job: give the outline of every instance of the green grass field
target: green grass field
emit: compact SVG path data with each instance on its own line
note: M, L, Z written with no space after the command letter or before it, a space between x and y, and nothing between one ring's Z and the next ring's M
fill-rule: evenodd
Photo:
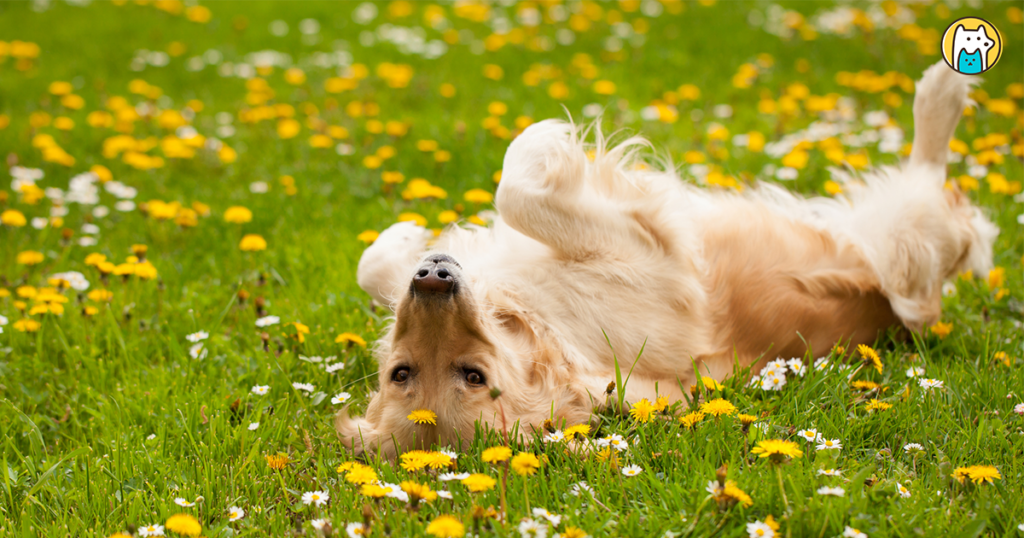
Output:
M354 3L0 2L0 153L9 170L0 185L0 536L146 536L159 524L167 535L242 536L463 536L759 536L975 536L1024 536L1024 407L1024 341L1022 330L1024 28L1022 2L880 4L639 1L499 4ZM944 321L908 342L877 342L884 369L858 368L852 384L836 350L830 368L791 377L779 392L750 388L738 377L701 392L699 400L675 402L646 422L607 411L596 414L591 439L621 435L630 448L589 454L561 441L512 446L540 458L536 475L481 460L484 449L504 443L495 431L451 449L458 457L432 455L442 470L372 460L354 469L331 424L335 394L348 392L358 413L378 381L369 348L385 325L387 313L356 286L355 267L366 242L397 220L420 220L436 230L489 209L506 146L529 122L564 115L646 135L684 178L712 189L742 189L764 179L807 194L838 195L827 169L896 164L913 136L913 80L938 59L943 29L963 16L981 16L1001 30L1006 50L973 94L979 105L961 121L948 174L1001 227L992 275L964 275L944 288ZM796 442L803 455L778 463L751 452L766 439ZM412 490L419 505L358 484L376 479ZM692 424L677 420L717 397L732 403ZM818 450L797 432L812 428L842 448ZM444 472L481 473L498 482L489 489L484 479L441 481ZM324 504L302 502L316 490L330 496ZM724 492L707 487L722 466ZM581 480L593 491L572 494ZM824 123L839 131L819 137ZM785 146L792 134L808 141Z

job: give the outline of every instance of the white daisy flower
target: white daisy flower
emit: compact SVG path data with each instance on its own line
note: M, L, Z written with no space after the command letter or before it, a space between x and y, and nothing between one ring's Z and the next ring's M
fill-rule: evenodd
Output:
M334 396L331 401L334 405L342 404L346 403L351 397L350 393L345 392L341 392Z
M317 356L307 356L299 355L299 359L307 362L314 363L320 363L324 361L323 357Z
M269 391L269 386L264 385L264 386L257 385L252 387L251 392L258 395L266 395Z
M303 494L301 498L302 502L307 505L313 504L319 506L326 504L329 500L329 494L324 491L310 491Z
M786 377L783 375L772 375L762 379L762 388L765 390L779 391L786 385L787 381Z
M318 519L314 519L310 521L311 524L315 530L322 531L324 527L329 523L327 519L320 518Z
M553 514L547 510L543 508L533 508L532 511L533 516L539 518L543 518L549 521L553 526L557 527L561 523L562 516Z
M1024 415L1024 403L1019 403L1013 408L1013 412L1016 414L1020 415Z
M1018 528L1019 531L1024 532L1024 523L1020 523L1022 524L1019 524L1017 528Z
M926 379L919 379L919 385L926 390L936 389L940 389L944 387L944 382L936 379L924 378Z
M566 440L564 434L561 430L557 430L554 432L548 433L543 437L543 441L547 443L558 442Z
M196 343L208 339L209 333L205 331L197 331L199 332L192 333L186 336L186 338L189 342Z
M346 364L343 362L339 362L331 364L325 364L325 370L329 373L333 373L344 368Z
M458 459L459 455L455 452L451 450L447 449L440 449L436 451L438 452L446 455L453 460L454 460Z
M365 532L364 524L360 522L355 522L346 524L346 532L350 538L357 538L363 536Z
M453 495L450 491L444 490L438 490L436 492L439 497L449 500L453 500Z
M845 494L845 490L841 487L829 487L825 486L817 489L817 494L824 496L830 496L843 497Z
M775 535L775 531L765 523L757 519L755 522L749 523L746 526L749 538L773 538Z
M924 375L925 371L924 367L916 366L912 366L906 370L906 376L911 378L920 376Z
M448 472L438 475L439 480L447 482L448 481L461 481L469 477L471 474L464 472L460 473Z
M818 476L825 476L836 477L841 476L842 473L841 470L835 469L819 469L817 472Z
M228 517L229 521L237 521L245 516L245 511L241 508L236 506L232 506L228 511Z
M903 448L906 453L911 454L919 453L924 451L924 447L918 443L907 443Z
M715 480L708 481L705 489L708 493L716 497L722 495L723 489L719 482Z
M315 386L309 383L305 383L293 382L292 384L293 388L311 393L315 390Z
M907 498L911 497L911 491L902 485L903 484L896 483L896 489L901 498Z
M281 319L277 316L269 315L268 316L262 317L256 320L255 326L261 328L274 325L279 323Z
M814 442L818 439L819 435L816 429L805 429L797 432L798 436L805 439L808 442Z
M191 507L195 506L195 502L190 502L183 498L179 497L174 499L174 503L182 507Z
M2 315L0 315L0 326L3 326L8 324L8 318Z
M189 355L194 359L202 359L206 358L208 354L208 350L205 349L202 343L196 343L190 347L189 351Z
M409 498L407 493L403 491L398 484L386 483L381 483L380 485L385 491L387 497L396 499L402 502L408 502Z
M746 386L749 387L759 388L763 388L762 386L761 377L757 375L751 376L751 377Z
M789 371L801 377L805 375L806 371L806 367L802 360L794 358L790 360L786 363L788 367Z
M250 431L254 431L259 427L260 423L258 422L253 422L248 425L248 430Z
M524 518L520 523L517 528L522 538L546 538L548 530L547 523L542 524L532 519Z
M138 529L139 536L143 537L147 537L164 536L164 526L156 524L152 524L150 525L144 526Z
M867 534L860 531L859 530L849 526L846 526L842 536L845 538L868 538Z
M828 369L831 365L829 359L825 357L820 357L815 360L814 365L815 370L822 371Z
M636 465L630 465L622 468L622 474L628 477L633 477L639 475L643 470L642 468Z
M156 434L151 434L145 439L149 440L153 440L157 438Z
M570 493L574 496L579 496L584 492L592 496L595 490L584 481L581 481L574 484L570 489Z
M816 450L820 451L823 450L841 450L842 447L840 439L830 439L820 438L817 445Z

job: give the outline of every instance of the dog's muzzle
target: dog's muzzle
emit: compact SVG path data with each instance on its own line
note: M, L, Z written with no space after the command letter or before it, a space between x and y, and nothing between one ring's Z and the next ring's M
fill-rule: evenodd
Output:
M453 258L444 254L436 254L429 257L421 264L413 278L410 289L416 294L433 295L443 295L456 294L458 287L458 273L461 267Z

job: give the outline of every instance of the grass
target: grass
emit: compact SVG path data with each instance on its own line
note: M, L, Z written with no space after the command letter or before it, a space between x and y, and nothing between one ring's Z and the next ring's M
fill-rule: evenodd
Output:
M1022 258L1021 151L988 153L971 144L995 132L1021 147L1021 2L987 3L974 10L937 4L905 6L915 26L807 35L814 16L837 6L813 3L787 4L796 32L786 39L749 23L774 17L768 5L744 3L665 5L655 17L629 4L587 4L575 19L524 30L525 42L476 53L492 30L468 18L483 10L441 8L460 41L437 60L402 54L393 43L369 43L361 34L392 24L440 41L445 34L423 22L428 6L378 4L379 15L365 26L354 22L355 3L209 3L210 17L173 2L75 5L56 2L38 11L29 3L0 3L0 40L38 43L36 58L0 56L0 140L8 162L45 171L38 188L68 188L70 177L103 164L151 210L114 211L115 197L101 188L99 202L110 214L97 217L91 206L67 202L68 214L42 228L0 225L0 314L9 320L0 337L0 536L104 536L138 529L181 512L195 515L209 537L314 534L309 520L326 517L340 531L372 507L371 535L420 536L439 514L452 514L472 530L474 507L501 506L499 488L479 493L383 462L368 462L387 483L411 480L452 491L454 501L438 499L414 511L395 499L370 502L335 469L349 459L331 426L332 394L349 391L358 409L377 382L375 362L365 348L334 343L346 331L373 342L387 320L354 283L364 230L383 230L405 213L416 213L438 229L444 209L471 216L488 205L463 201L463 193L476 187L490 191L517 118L580 117L587 103L605 111L605 126L643 132L694 181L696 150L713 166L712 182L775 180L766 165L781 166L781 158L734 145L731 135L756 131L772 142L817 120L796 82L817 96L846 95L857 111L883 110L912 138L912 88L853 89L838 73L871 70L915 77L939 58L933 37L960 16L980 15L1003 31L1007 50L979 87L979 106L956 133L976 158L1001 160L982 173L960 162L950 165L951 178L973 173L979 185L968 193L1001 228L994 259L1005 275L963 277L944 300L948 337L929 331L909 342L879 341L884 371L861 369L856 378L881 383L878 393L858 392L835 370L794 378L779 392L754 391L737 376L701 398L723 397L759 420L749 429L733 416L707 417L689 431L675 421L697 402L677 402L646 424L608 411L597 413L594 438L619 433L636 444L615 459L588 457L538 442L513 448L547 457L536 476L507 476L507 524L487 519L482 535L517 536L519 520L540 506L564 517L554 533L573 525L593 536L747 536L746 524L772 517L786 536L839 536L849 525L871 536L1016 536L1024 508L1024 423L1012 408L1022 401ZM193 99L203 105L190 123L205 137L218 136L238 154L233 161L208 148L144 171L102 151L115 129L89 126L88 113L106 108L111 96L178 111ZM211 50L236 66L258 51L279 51L304 70L305 83L288 84L281 65L264 77L275 94L248 91L245 79L217 74L224 65L188 70L189 59ZM18 287L46 287L49 274L73 270L114 295L108 303L65 289L64 314L22 315ZM121 264L136 243L146 245L158 278L101 276L84 258L96 251ZM458 448L457 470L503 477L504 470L481 461L481 450L504 442L496 432L484 432ZM276 118L249 124L242 117L260 101L293 105L301 130L295 138L281 139ZM367 65L368 76L341 94L325 92L326 79L352 72L317 65L316 52ZM825 195L828 158L816 147L789 189ZM55 202L4 186L2 209L48 218ZM804 456L777 466L750 453L758 441L772 438L799 442ZM720 467L754 502L750 506L713 500L704 489ZM640 111L658 99L676 102L682 84L695 84L701 97L675 103L676 121L642 120ZM153 200L211 209L191 227L156 218ZM370 118L345 111L351 101L378 104L378 120L406 123L406 136L377 134ZM961 484L950 478L956 467L991 464L1002 475L990 485ZM405 200L398 194L417 176L445 189L448 197ZM795 433L810 426L843 444L839 452L816 451ZM164 137L172 132L143 117L123 126L135 138ZM382 62L408 65L413 77L390 88L378 74ZM85 107L70 109L48 91L54 81L69 81ZM927 392L903 372L918 365L945 387ZM842 149L888 165L899 158L872 145ZM758 103L796 95L791 113L758 113ZM349 131L320 150L309 138L330 124ZM204 359L192 359L186 334L207 330ZM224 223L223 211L238 204L253 211L251 223ZM333 374L299 356L337 356L346 366ZM244 253L237 247L244 233L265 237L267 250ZM133 58L178 47L181 56L148 56L157 63L132 72ZM313 489L330 493L326 506L305 506L299 498ZM497 125L481 126L493 101L508 108ZM396 150L378 169L363 160L386 145ZM750 87L737 87L734 77L745 63L756 69ZM283 470L271 470L264 456L286 452L291 461ZM418 140L435 140L450 160L417 149ZM95 246L80 246L84 223L98 226ZM580 479L594 488L594 499L568 494ZM282 323L256 330L254 321L264 313L279 316ZM382 171L401 171L406 182L387 188ZM572 45L555 45L557 32L576 27ZM43 253L39 265L18 264L24 250ZM302 19L317 19L320 29L305 37L299 29ZM844 487L844 498L816 494L824 485ZM13 326L26 316L41 323L34 333ZM892 404L889 410L866 412L869 397ZM129 92L132 79L144 80L149 97ZM614 83L611 95L594 92L596 79ZM637 477L623 477L616 466L641 466ZM714 140L712 121L730 131L725 140ZM517 29L514 8L494 7ZM501 79L485 78L485 65L501 66ZM228 137L216 114L227 113L234 132ZM841 468L841 478L818 477L818 469ZM303 343L296 341L294 321L309 327ZM202 499L189 509L174 505L174 498ZM568 95L555 100L548 90L562 82ZM716 119L715 105L730 104L732 115ZM287 22L287 36L270 32L275 20ZM232 505L247 511L239 521L227 520ZM917 458L903 451L908 442L924 446ZM75 122L69 131L54 127L58 116ZM292 382L312 383L313 395L292 388ZM537 86L527 84L526 74L545 74ZM267 182L268 193L251 192L253 182ZM439 95L445 83L455 86L454 98ZM535 33L554 48L537 51ZM249 391L255 385L270 386L264 397ZM629 363L638 350L616 350ZM909 489L909 499L896 494L897 482ZM280 177L294 177L292 194ZM159 146L142 153L165 157Z

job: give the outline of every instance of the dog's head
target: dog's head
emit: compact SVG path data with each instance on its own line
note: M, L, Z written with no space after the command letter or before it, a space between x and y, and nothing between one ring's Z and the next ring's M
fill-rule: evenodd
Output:
M336 426L346 446L392 457L400 450L438 445L457 445L459 440L472 440L477 424L511 428L517 420L522 432L550 417L552 401L559 400L556 416L565 416L568 408L556 378L560 377L554 350L542 343L529 323L513 309L497 306L491 298L476 298L469 278L456 260L446 254L431 254L423 260L411 278L407 292L397 305L395 322L378 343L379 391L373 394L364 418L349 418L345 409L336 418ZM423 409L436 414L435 424L416 422L409 415ZM577 397L572 414L576 419L584 407ZM492 388L501 391L500 402L492 396Z

